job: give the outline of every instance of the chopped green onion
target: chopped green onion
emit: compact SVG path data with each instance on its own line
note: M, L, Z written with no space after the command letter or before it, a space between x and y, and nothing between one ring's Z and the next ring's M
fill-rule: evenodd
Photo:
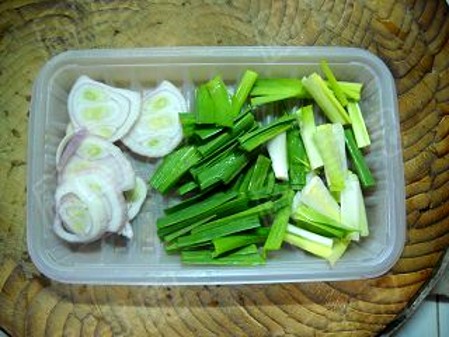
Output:
M314 117L313 106L311 105L307 105L298 110L296 114L298 118L298 123L300 128L300 132L306 151L309 161L311 169L314 170L318 168L323 166L323 162L317 147L315 143L313 138L316 131L316 126Z
M287 130L292 127L295 117L293 116L286 115L263 127L260 127L254 131L248 133L242 136L238 139L242 148L247 151L251 151L263 144L267 142L274 137L279 134Z
M287 148L288 160L289 178L290 184L292 188L298 190L303 188L306 182L306 175L309 170L309 164L305 148L298 129L297 127L293 127L293 128L287 131Z
M238 248L252 244L257 244L262 243L266 240L267 236L266 234L239 234L233 235L218 238L211 240L214 247L214 250L212 254L213 257L216 257L228 252L234 250Z
M345 140L343 126L339 123L332 124L324 124L317 127L314 137L315 144L319 151L324 164L325 175L330 191L341 191L344 187L347 171L348 171L345 147Z
M270 168L271 162L267 157L263 155L259 155L254 166L254 169L252 173L251 178L248 184L247 190L250 191L256 191L262 188Z
M243 105L247 98L258 76L256 72L250 70L246 70L242 77L238 86L232 98L232 103L230 111L230 115L233 117L237 116L240 112L243 106Z
M198 251L181 251L181 259L182 263L187 264L196 264L219 265L232 265L249 266L265 264L265 260L259 254L255 245L250 245L248 250L247 246L239 251L225 256L219 257L213 257L213 253L210 251L206 251L202 250Z
M275 215L274 220L272 225L267 239L264 244L263 251L264 257L268 251L280 250L283 239L284 238L289 219L291 211L291 205L289 205L280 209Z
M336 97L343 107L347 106L348 102L346 97L342 89L336 79L333 73L326 60L321 60L320 65L321 69L327 78L328 79L330 88L332 89Z
M354 135L351 129L345 129L344 132L345 133L346 147L351 157L354 168L359 178L363 188L367 188L371 187L375 185L375 181L373 176L368 166L365 161L362 153L358 147L354 138Z
M347 113L343 107L337 99L332 91L328 88L326 84L318 74L314 73L309 76L302 79L303 84L307 90L312 96L329 120L333 123L350 124L350 119Z
M227 222L218 227L213 227L205 229L199 232L192 232L192 234L185 236L180 237L176 240L178 248L188 247L192 245L210 241L216 238L240 232L250 229L260 227L260 222L258 216L251 215L244 218L240 218L233 220Z
M192 167L202 159L195 147L191 146L187 146L179 149L166 156L161 164L154 173L150 180L150 185L162 194L164 194L179 181L180 178Z
M370 139L365 123L359 104L353 102L349 102L347 107L349 115L351 119L352 123L352 127L358 147L363 148L369 146L371 143Z

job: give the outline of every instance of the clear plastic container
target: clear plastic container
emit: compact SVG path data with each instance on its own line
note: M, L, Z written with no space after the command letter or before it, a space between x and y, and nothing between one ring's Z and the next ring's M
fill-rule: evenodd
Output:
M177 47L167 48L116 50L89 50L65 52L51 59L42 69L34 85L29 126L28 169L27 236L29 253L37 268L48 277L63 282L109 284L243 284L341 280L371 278L387 272L398 259L403 248L405 239L405 207L403 167L395 85L391 73L381 60L365 50L339 47ZM327 59L338 79L364 83L362 109L373 142L367 160L377 180L377 187L365 197L370 229L370 236L352 245L333 268L327 262L288 245L270 255L266 265L253 267L195 266L181 265L179 256L166 254L156 234L155 221L162 213L168 201L156 193L150 194L141 212L134 222L135 236L131 241L112 236L91 244L75 246L67 244L56 237L52 230L56 181L55 155L58 144L63 137L68 120L67 105L68 92L76 79L83 74L111 85L138 90L149 88L166 79L178 84L191 104L195 84L209 79L219 72L228 83L235 83L246 68L250 68L260 73L261 77L300 77L319 70L320 59ZM133 159L132 163L140 176L147 179L157 162L149 160L144 162Z

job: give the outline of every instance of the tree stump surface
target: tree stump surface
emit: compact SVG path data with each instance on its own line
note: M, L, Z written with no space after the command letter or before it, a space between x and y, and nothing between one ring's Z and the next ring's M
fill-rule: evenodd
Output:
M151 1L129 0L73 1L3 0L0 7L0 327L13 336L218 336L374 336L391 330L435 279L449 243L449 20L447 2L434 0L396 1L304 1L282 0ZM28 256L26 245L26 178L27 130L32 86L40 68L54 55L69 49L144 47L178 45L339 45L365 48L381 57L393 73L398 93L406 185L407 241L402 256L389 273L374 279L357 281L241 286L147 287L64 285L47 279L37 271Z

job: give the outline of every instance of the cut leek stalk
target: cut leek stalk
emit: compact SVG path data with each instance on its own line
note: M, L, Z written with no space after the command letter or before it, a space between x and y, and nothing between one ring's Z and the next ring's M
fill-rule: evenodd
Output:
M315 144L319 151L324 164L324 169L327 183L331 192L340 192L344 187L344 185L348 168L345 147L345 137L343 128L340 123L336 123L332 124L324 124L317 127L314 137Z
M129 90L115 88L94 80L86 76L80 76L75 83L69 94L68 101L68 109L72 125L76 129L86 129L92 134L100 136L113 142L121 138L128 133L139 117L141 102L141 97L139 93Z
M360 236L368 236L369 232L367 218L363 196L358 177L353 172L349 172L346 179L345 187L340 196L341 204L341 222L349 227L353 228L356 230L360 231ZM350 237L354 240L360 239L358 233L356 233Z
M277 179L285 181L289 180L289 171L287 154L286 131L269 140L267 144L267 149L271 160L272 168Z
M162 157L170 153L178 146L182 139L183 135L183 130L180 120L179 113L187 111L187 104L185 99L181 92L171 83L167 81L163 81L157 88L146 93L143 98L140 117L131 129L122 139L123 143L133 152L146 157Z
M351 123L350 119L346 111L337 99L334 94L327 86L323 79L318 75L318 74L314 73L309 76L302 79L302 83L307 90L327 117L332 123L340 123L344 125Z
M352 126L357 144L358 148L363 148L369 146L371 143L370 139L365 123L359 104L354 102L349 102L347 106L348 112L352 122Z
M321 156L315 143L313 138L316 131L316 126L314 116L313 107L312 105L308 105L303 107L296 112L300 129L300 133L306 150L310 165L311 169L314 170L323 166L323 162Z
M340 222L340 208L338 204L332 196L329 191L324 184L320 177L315 175L309 180L301 192L297 192L293 203L294 207L293 211L294 213L301 203L306 205L328 217L336 221Z

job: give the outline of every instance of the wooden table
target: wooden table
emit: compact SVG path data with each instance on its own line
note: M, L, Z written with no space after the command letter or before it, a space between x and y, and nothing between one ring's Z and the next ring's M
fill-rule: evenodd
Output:
M276 335L321 336L369 336L388 331L404 318L434 280L449 242L449 13L446 1L299 1L230 0L204 1L141 1L137 0L71 1L5 0L0 3L0 287L0 327L13 336L163 335L168 336L269 336ZM394 74L398 91L406 184L408 230L406 247L400 260L386 276L364 281L252 286L169 287L70 286L52 282L35 269L26 251L25 220L27 122L32 85L38 71L49 58L67 49L169 46L175 45L340 45L366 48L382 58Z

